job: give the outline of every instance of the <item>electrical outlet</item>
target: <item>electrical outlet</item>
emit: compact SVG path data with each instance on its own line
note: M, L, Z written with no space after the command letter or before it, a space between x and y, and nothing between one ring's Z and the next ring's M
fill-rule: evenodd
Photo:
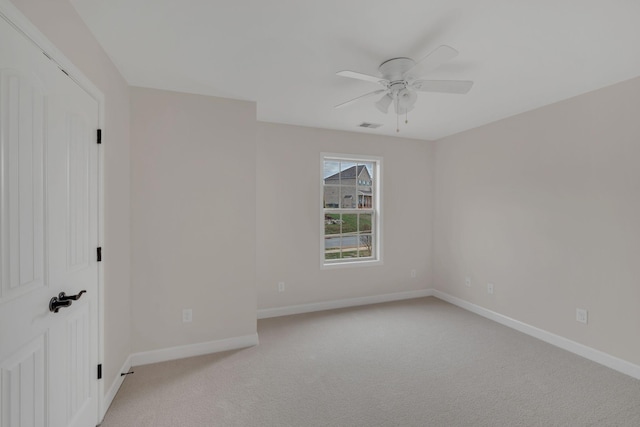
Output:
M278 292L284 292L285 290L285 282L278 282Z
M488 283L487 286L487 292L490 294L494 294L494 284L492 283Z
M581 322L579 323L587 324L588 322L588 311L585 309L576 308L576 321Z
M471 279L468 275L466 278L465 276L465 283L466 287L471 287Z
M417 274L415 269L412 269L410 273L411 278L416 278L416 276Z
M182 319L183 323L184 323L192 322L192 309L183 309L182 315Z

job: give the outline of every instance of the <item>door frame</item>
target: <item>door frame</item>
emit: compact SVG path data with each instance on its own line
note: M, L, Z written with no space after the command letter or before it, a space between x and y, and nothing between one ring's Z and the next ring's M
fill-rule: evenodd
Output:
M100 129L104 129L105 119L105 100L104 95L82 71L78 68L12 3L8 0L0 0L0 19L4 19L30 41L60 68L64 70L75 83L98 102L98 125ZM97 303L98 363L104 363L104 262L98 262L98 288ZM104 165L103 146L99 144L97 153L98 159L98 213L98 246L102 247L104 243ZM107 409L104 401L105 391L105 377L98 384L98 412L96 416L96 423L102 422Z

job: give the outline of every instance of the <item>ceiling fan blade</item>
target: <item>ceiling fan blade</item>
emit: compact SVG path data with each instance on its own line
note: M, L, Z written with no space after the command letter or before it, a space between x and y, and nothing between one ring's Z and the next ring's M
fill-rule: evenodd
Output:
M374 91L360 96L350 100L337 105L333 108L341 108L351 104L362 99L377 95L386 91L386 89L381 89Z
M472 87L474 83L473 81L451 80L416 80L411 84L411 88L418 91L429 92L451 93L456 94L467 94Z
M442 64L452 59L458 55L458 51L451 47L446 45L441 45L425 57L418 62L410 69L405 73L405 77L410 76L417 77L422 76L435 69Z
M336 75L370 82L385 85L389 82L381 77L378 77L361 73L348 70L344 70L336 73Z

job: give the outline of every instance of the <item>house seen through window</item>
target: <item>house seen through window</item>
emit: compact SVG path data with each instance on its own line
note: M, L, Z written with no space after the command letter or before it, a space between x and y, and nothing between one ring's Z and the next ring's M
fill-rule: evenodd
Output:
M363 156L356 158L323 155L322 164L322 197L323 239L322 244L323 262L324 266L357 262L380 261L380 204L379 183L381 159Z

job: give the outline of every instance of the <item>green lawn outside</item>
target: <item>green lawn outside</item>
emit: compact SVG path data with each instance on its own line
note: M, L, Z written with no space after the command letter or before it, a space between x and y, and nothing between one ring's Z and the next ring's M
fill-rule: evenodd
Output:
M338 220L342 219L342 223L332 224L325 224L325 235L345 233L354 233L358 231L358 224L357 222L358 214L342 214L342 218L340 214L325 214L325 220L331 219L332 220ZM360 231L371 231L371 214L360 214Z
M353 249L346 251L342 252L338 251L334 252L325 252L325 259L329 260L330 259L355 258L353 257L370 257L371 255L370 251L366 249L361 248L358 254L357 249Z

